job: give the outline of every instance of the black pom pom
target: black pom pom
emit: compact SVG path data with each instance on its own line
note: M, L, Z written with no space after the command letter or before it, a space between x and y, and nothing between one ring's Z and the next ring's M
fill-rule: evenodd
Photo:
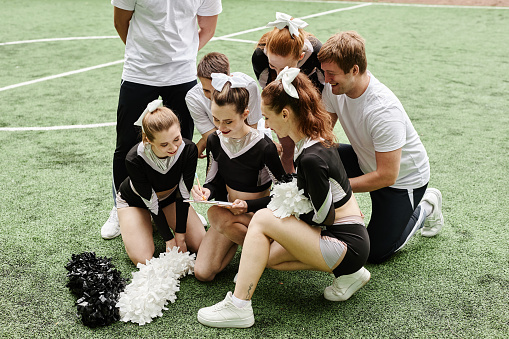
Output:
M70 290L78 299L76 303L78 313L81 317L83 324L89 327L95 327L108 325L119 320L120 316L116 305L120 293L125 289L126 281L118 270L114 269L114 265L111 262L111 258L101 257L96 257L95 252L85 252L77 255L73 254L71 260L64 266L68 271L67 276L69 279L67 286Z
M298 177L296 173L287 173L283 175L279 181L281 183L287 183L292 182L293 179Z

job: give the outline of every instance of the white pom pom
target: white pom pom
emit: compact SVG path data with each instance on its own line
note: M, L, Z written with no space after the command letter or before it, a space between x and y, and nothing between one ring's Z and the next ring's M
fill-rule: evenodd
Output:
M312 204L306 196L304 196L304 189L299 190L297 184L297 179L293 178L291 182L275 184L273 188L271 194L272 197L270 202L267 207L273 211L274 217L283 218L293 215L299 219L299 215L307 213L313 210Z
M179 253L176 246L171 251L160 254L159 258L153 258L144 264L139 263L137 266L139 271L132 273L132 281L121 294L116 306L119 310L121 320L125 322L129 321L143 325L151 322L153 318L163 316L162 312L169 300L172 304L177 299L175 294L179 289L179 279L188 274L193 274L195 255L188 252L184 253Z

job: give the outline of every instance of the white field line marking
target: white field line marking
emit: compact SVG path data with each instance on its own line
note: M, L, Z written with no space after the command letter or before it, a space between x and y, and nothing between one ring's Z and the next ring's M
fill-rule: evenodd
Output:
M88 71L106 67L113 65L119 64L124 62L123 58L122 60L119 60L107 63L80 69L59 74L41 78L12 85L0 88L0 92L11 89L40 82L58 78L76 74L86 72Z
M250 40L238 39L227 38L219 37L214 37L210 40L213 41L230 41L234 42L247 43L256 44L259 42L257 41Z
M108 63L76 70L42 78L36 79L29 81L11 85L4 87L0 88L0 92L7 90L24 86L44 81L67 76L88 71L113 65L118 64L123 62L123 60L119 60L112 62ZM248 40L234 39L230 39L231 37L243 34L260 30L268 28L265 26L234 33L218 37L215 37L211 40L225 40L242 42L255 43L255 41ZM371 3L365 3L350 7L342 8L314 14L302 17L304 19L316 17L330 14L343 11L355 9L371 5ZM58 38L64 40L74 39L75 38ZM53 41L52 39L42 39L44 40ZM42 41L40 40L31 40L34 41ZM104 38L103 36L98 38Z
M505 10L509 9L509 7L505 6L476 6L454 5L435 5L427 4L393 3L384 3L378 2L376 3L372 3L372 5L389 6L419 7L442 8L455 8L478 9L500 9ZM321 0L273 0L273 2L285 2L310 3L345 4L351 3L352 4L358 4L361 2L347 1L335 1L329 0L325 1Z
M0 88L0 92L10 89L57 78L84 72L124 62L123 60L119 60L113 62L90 67L47 77L33 80ZM0 131L7 131L48 130L60 129L81 128L90 128L106 126L110 126L117 123L107 123L103 124L81 125L45 127L16 127L0 128ZM255 41L236 39L230 39L231 37L240 35L246 33L265 29L268 27L264 26L256 28L213 38L212 40L222 40L255 43L257 42ZM301 18L304 19L326 15L338 12L370 6L372 3L364 3L362 4L345 8L341 8L324 12L309 15Z
M415 4L393 3L378 3L375 5L388 6L400 7L404 7L437 8L443 8L466 9L481 9L485 10L490 9L498 9L505 10L509 9L509 7L505 7L499 6L501 7L493 6L474 6L452 5L437 5Z
M0 46L10 45L23 44L33 43L44 42L65 41L80 40L89 40L108 39L119 38L118 34L117 36L99 36L77 37L55 38L36 39L34 40L28 40L16 41L0 43Z
M365 3L354 6L327 11L306 16L300 17L300 19L306 19L330 14L343 11L351 10L368 6L372 5L372 3ZM265 29L269 29L269 28L265 26L260 26L262 27L259 27L242 31L225 35L217 38L218 39L223 39L232 37L261 30Z
M110 126L115 126L117 122L109 122L107 123L100 123L84 125L68 125L60 126L38 127L0 127L0 131L39 131L58 130L79 129L92 128Z

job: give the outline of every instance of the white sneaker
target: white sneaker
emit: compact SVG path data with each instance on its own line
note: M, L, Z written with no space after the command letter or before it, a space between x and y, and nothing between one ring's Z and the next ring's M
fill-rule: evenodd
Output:
M107 239L112 239L120 235L121 234L120 229L120 227L118 219L117 208L113 207L111 211L108 219L102 227L101 230L101 234L102 238Z
M208 224L208 223L204 216L197 212L196 213L198 216L203 225L203 226L207 226Z
M244 308L239 308L234 305L232 301L232 292L228 292L224 300L210 307L202 308L198 311L197 319L201 324L212 327L220 327L243 328L251 327L254 323L254 316L250 300Z
M433 210L431 214L425 219L423 228L421 230L421 235L426 237L430 237L434 236L439 233L442 228L444 224L444 220L442 212L442 197L441 193L438 189L432 188L428 188L425 193L423 197L422 201L426 201L433 206Z
M237 272L233 279L233 282L236 283L237 281L238 276L238 272Z
M370 279L370 272L363 267L353 274L341 276L337 278L335 278L331 286L326 287L324 291L324 295L325 299L332 301L344 301L348 299L358 290L367 283Z

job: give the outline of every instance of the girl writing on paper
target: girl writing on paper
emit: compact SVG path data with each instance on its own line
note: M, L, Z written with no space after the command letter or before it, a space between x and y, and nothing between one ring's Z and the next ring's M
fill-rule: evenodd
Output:
M224 269L234 256L238 246L243 244L247 228L254 211L267 206L270 200L269 189L273 182L277 182L285 173L280 161L275 144L262 132L247 125L245 121L249 113L248 109L249 95L245 78L234 75L230 76L213 72L211 83L213 87L211 110L217 131L209 135L207 141L207 173L205 183L201 188L197 185L193 187L192 193L195 200L227 200L234 203L231 207L211 206L208 211L208 219L210 226L204 238L197 256L195 267L195 276L201 281L212 281L215 275Z
M282 136L289 136L296 144L295 160L296 176L293 182L297 189L302 191L309 204L306 208L302 207L284 215L279 212L303 197L293 196L289 198L277 197L278 185L273 189L274 196L267 209L260 210L253 216L244 242L237 281L234 293L229 292L224 300L214 306L200 309L197 318L202 324L215 327L250 327L254 322L251 299L265 267L281 270L317 270L331 273L337 278L358 271L361 275L347 289L338 291L334 284L325 289L325 297L330 300L346 300L369 280L370 273L363 268L369 253L369 240L363 217L350 186L349 181L334 144L334 137L329 115L321 103L320 96L308 78L294 68L285 68L278 76L277 80L268 85L262 92L262 112L269 127Z
M252 62L253 70L258 80L261 87L264 88L271 82L275 80L280 71L286 66L291 67L299 68L301 72L308 76L321 94L325 82L325 78L319 62L317 56L322 44L317 38L303 29L309 25L305 21L292 17L288 14L276 12L276 21L267 23L267 27L275 27L271 31L266 33L261 37L255 50L252 56ZM289 138L284 138L278 136L282 148L281 159L283 166L288 173L294 173L293 162L294 142Z
M116 196L121 234L127 253L134 264L144 263L153 257L155 248L153 238L152 217L160 234L166 243L166 249L170 250L175 246L179 247L181 252L191 251L197 252L205 232L203 225L193 208L183 199L188 199L192 187L197 164L197 149L195 143L181 137L179 119L169 108L163 107L161 100L155 100L149 104L135 124L142 127L142 141L131 149L126 158L126 167L129 175L122 183Z

